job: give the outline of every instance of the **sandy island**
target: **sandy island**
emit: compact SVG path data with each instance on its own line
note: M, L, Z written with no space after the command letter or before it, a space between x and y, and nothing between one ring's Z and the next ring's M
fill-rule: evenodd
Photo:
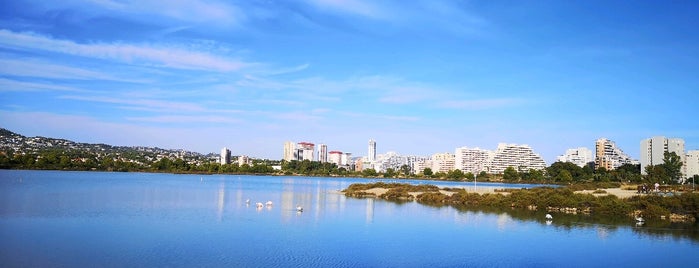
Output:
M574 193L591 194L596 196L600 196L613 195L619 198L628 198L632 196L639 195L635 190L626 190L619 188L608 188L603 190L607 193L592 193L596 190L587 190L577 191ZM502 188L494 187L488 187L483 186L479 187L464 187L467 192L474 193L482 194L491 193L496 193L506 195L510 193L506 192L496 192L496 188L502 190ZM379 196L387 192L390 189L384 188L372 188L367 190L361 191L363 192ZM450 196L454 194L455 192L440 189L440 193ZM418 197L416 196L424 192L409 192L413 197Z

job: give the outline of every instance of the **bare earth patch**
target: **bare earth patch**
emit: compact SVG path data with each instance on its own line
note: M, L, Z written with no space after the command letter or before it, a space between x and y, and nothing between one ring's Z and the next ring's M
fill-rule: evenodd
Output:
M637 190L626 190L619 188L609 188L607 189L602 189L607 192L605 193L594 193L595 190L588 190L576 191L576 193L591 194L598 196L614 195L615 196L622 199L627 198L638 195L636 191Z
M498 188L490 187L477 187L475 188L465 188L467 192L482 194L489 193L496 193L494 190ZM373 188L361 191L363 192L377 196L379 196L387 192L390 189L384 188ZM457 192L440 189L439 192L445 195L451 196ZM409 192L414 198L425 192ZM504 192L496 192L500 194L506 195L510 193Z

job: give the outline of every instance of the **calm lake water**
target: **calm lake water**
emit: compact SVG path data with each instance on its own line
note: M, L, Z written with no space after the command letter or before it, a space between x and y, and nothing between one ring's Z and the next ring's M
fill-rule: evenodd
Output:
M363 179L218 175L203 176L163 174L0 170L0 267L349 267L522 267L660 267L699 267L699 242L693 238L696 230L636 226L626 220L615 224L589 222L579 218L554 214L554 220L547 224L540 214L461 211L451 207L431 207L412 202L399 204L380 200L347 198L336 192L356 182L369 182ZM270 207L256 208L255 202L274 202ZM441 183L450 187L473 184ZM297 203L305 208L303 212L296 212ZM523 186L497 184L498 188ZM477 187L493 186L479 183Z

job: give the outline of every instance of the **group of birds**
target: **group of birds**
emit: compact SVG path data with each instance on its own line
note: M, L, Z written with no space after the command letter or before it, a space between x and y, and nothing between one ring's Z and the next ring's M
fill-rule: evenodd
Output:
M636 218L635 216L636 224L639 225L643 225L645 221L642 216L637 216ZM551 220L552 222L553 217L552 215L547 213L545 216L547 223L548 224Z
M259 209L263 208L265 206L269 208L270 208L273 206L273 202L272 201L268 201L264 204L260 202L258 202L256 203L256 207ZM303 212L303 207L299 205L296 206L296 211L299 212ZM246 200L246 205L249 205L251 201L249 199Z

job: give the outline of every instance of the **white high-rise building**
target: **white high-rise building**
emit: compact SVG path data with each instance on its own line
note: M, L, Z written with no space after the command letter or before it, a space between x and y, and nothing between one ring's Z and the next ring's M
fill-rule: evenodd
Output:
M340 151L332 151L328 152L328 161L331 163L333 163L339 166L342 165L342 159L343 153Z
M486 165L488 161L493 153L490 151L477 148L460 147L455 149L455 169L459 169L465 173L471 173L476 175L482 171L486 171Z
M370 139L368 143L368 151L367 160L368 162L372 162L376 161L376 141L372 139Z
M689 150L686 155L686 178L690 178L696 175L699 175L699 150Z
M438 153L432 155L431 160L432 166L431 168L433 172L442 172L446 173L455 169L455 155L450 153Z
M340 164L342 166L350 166L352 161L351 160L351 154L350 152L346 152L342 154Z
M634 160L628 155L621 150L614 142L605 138L601 138L596 141L595 146L596 151L595 156L595 168L598 169L602 167L608 170L613 170L625 164L637 164L639 161Z
M640 152L641 174L648 175L645 171L646 166L663 164L664 154L666 152L673 152L679 156L684 163L686 156L684 150L684 140L679 138L668 138L661 136L656 136L651 138L642 140L640 144ZM687 174L686 171L685 165L683 165L682 174Z
M220 155L220 164L222 165L231 163L231 151L225 147L223 148L222 149Z
M314 161L314 158L315 146L313 143L305 142L299 142L297 145L297 160L301 161L305 160Z
M282 159L286 161L297 160L298 157L296 156L297 152L296 149L296 145L294 142L290 141L286 141L284 144L283 158Z
M519 171L527 171L530 169L541 170L546 168L546 163L540 155L533 152L532 148L527 145L523 145L499 143L497 149L486 166L488 173L495 174L503 173L507 167L512 167Z
M249 157L244 155L242 155L238 157L237 161L239 166L242 166L246 164L249 165L251 165L251 161Z
M585 147L578 147L580 148L568 149L565 154L557 157L557 161L562 162L570 162L575 164L581 167L583 167L589 163L594 161L591 150Z
M318 157L318 161L319 161L323 163L328 162L328 156L327 145L325 144L319 144Z

